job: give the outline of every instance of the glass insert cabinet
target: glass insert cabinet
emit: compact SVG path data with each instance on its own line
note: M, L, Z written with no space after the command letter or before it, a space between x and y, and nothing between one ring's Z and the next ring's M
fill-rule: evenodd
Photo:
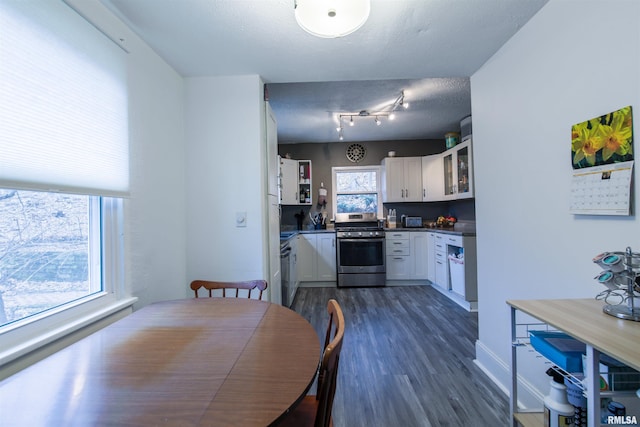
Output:
M472 166L471 139L467 140L444 152L443 156L444 184L445 198L469 198L473 197L472 173Z

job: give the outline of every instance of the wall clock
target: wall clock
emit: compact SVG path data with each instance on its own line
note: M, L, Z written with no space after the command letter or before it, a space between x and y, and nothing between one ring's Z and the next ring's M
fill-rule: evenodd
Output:
M366 154L366 150L364 146L360 144L350 144L346 149L346 156L348 160L354 163L357 163L363 160Z

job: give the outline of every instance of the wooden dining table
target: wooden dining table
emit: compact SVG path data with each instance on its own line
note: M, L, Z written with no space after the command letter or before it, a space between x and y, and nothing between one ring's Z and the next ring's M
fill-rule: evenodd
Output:
M196 298L153 303L0 382L0 426L229 426L268 426L294 406L308 391L314 380L320 356L319 338L312 326L302 317L290 309L264 301L229 298Z

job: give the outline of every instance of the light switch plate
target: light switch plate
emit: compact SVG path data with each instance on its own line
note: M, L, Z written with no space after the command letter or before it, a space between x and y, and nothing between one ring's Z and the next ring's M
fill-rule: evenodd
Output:
M236 215L236 227L246 227L247 216L246 212L237 212Z

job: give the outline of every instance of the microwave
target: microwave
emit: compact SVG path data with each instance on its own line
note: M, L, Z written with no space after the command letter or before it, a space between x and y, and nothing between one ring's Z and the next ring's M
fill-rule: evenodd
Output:
M422 217L411 216L407 216L405 217L404 218L404 223L401 225L406 228L420 228L423 226Z

